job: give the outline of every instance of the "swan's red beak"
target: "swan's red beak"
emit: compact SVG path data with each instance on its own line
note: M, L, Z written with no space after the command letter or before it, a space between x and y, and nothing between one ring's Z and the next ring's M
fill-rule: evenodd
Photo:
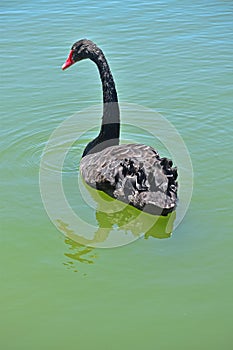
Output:
M68 57L66 61L62 66L62 70L64 70L75 63L75 62L72 57L73 53L73 50L71 50Z

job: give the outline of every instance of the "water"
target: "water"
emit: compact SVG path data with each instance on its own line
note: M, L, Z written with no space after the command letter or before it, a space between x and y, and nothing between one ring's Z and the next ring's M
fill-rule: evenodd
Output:
M192 4L184 1L135 2L105 1L80 2L43 1L31 2L27 0L1 3L1 117L1 260L1 348L13 350L63 348L106 349L209 349L232 349L232 222L231 218L232 188L232 68L232 3L228 1L196 1ZM194 172L194 188L191 203L185 216L172 235L148 235L128 245L113 249L96 249L82 246L61 234L49 219L42 203L39 185L39 170L42 152L53 130L75 113L97 105L101 99L100 81L95 66L90 62L83 62L62 73L61 67L73 42L84 37L90 38L101 46L109 60L116 81L120 102L137 104L160 112L179 131L190 153ZM64 165L64 189L75 210L81 209L83 217L95 221L95 212L72 197L72 190L77 184L76 173L81 152L89 136L84 134L83 139L72 147ZM146 133L142 135L132 128L122 130L123 138L140 142L150 140ZM99 113L95 121L80 120L80 130L91 123L95 126L99 123ZM154 118L141 121L154 128ZM141 127L140 119L124 121ZM158 147L166 156L166 149L158 142ZM103 216L99 222L106 222Z

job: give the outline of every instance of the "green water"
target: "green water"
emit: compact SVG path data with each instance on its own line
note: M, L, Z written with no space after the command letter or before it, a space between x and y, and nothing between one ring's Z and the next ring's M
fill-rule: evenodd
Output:
M1 89L0 93L1 127L1 233L0 237L1 275L1 290L0 347L5 350L50 349L176 349L231 350L233 345L232 326L232 198L232 95L233 91L232 62L233 51L232 24L232 3L228 1L196 1L192 4L186 1L89 1L26 1L2 1L0 6L1 20ZM158 112L174 126L184 141L191 157L194 177L192 198L185 215L171 235L171 224L168 228L165 222L132 243L118 248L102 249L82 246L65 236L50 220L42 203L39 182L39 175L42 153L53 131L71 116L78 114L76 128L84 136L72 146L64 164L63 177L64 190L74 211L84 219L97 226L106 224L109 218L78 197L78 164L83 148L99 122L100 114L88 118L86 108L94 108L101 100L101 87L96 67L86 60L62 73L61 67L73 42L85 36L98 43L106 54L115 78L120 102L127 104L139 105L157 112L142 115L123 114L122 141L151 142L164 155L172 153L159 138L161 130L157 130L154 115ZM188 179L181 164L180 189L184 192ZM61 219L57 226L69 232L69 227ZM176 219L180 214L185 196L181 196ZM148 130L156 134L157 140L148 134ZM114 225L119 224L114 216ZM141 237L141 229L136 232Z

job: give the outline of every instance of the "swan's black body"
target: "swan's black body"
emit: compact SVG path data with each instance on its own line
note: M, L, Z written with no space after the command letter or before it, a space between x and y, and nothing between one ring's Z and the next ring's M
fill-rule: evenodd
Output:
M103 96L103 115L101 129L99 135L87 145L84 151L80 165L80 170L85 182L91 186L104 191L113 197L130 204L141 210L158 215L166 215L176 208L177 196L177 169L172 166L172 161L166 158L160 158L159 154L152 148L148 146L140 144L127 144L119 145L120 121L120 117L117 94L114 81L109 66L103 53L93 42L84 39L79 41L73 45L69 56L62 68L65 69L74 63L83 59L88 58L95 62L98 68L102 82Z

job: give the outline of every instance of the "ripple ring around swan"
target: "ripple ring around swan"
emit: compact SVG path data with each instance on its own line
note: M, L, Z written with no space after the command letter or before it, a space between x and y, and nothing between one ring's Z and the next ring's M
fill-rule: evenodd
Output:
M94 197L94 202L98 201L102 214L104 211L106 215L115 214L111 231L108 227L102 227L97 223L91 223L90 219L85 219L74 210L66 197L63 186L62 175L64 162L67 154L74 143L88 130L97 124L91 125L92 121L96 124L96 115L99 115L102 107L94 106L81 111L68 118L57 127L50 136L43 153L40 165L40 188L42 200L45 208L50 219L57 228L64 234L81 244L94 247L105 248L118 247L130 243L143 236L154 226L158 217L141 212L134 208L129 210L137 210L137 215L132 214L132 220L128 220L118 223L117 220L120 212L125 210L127 204L114 200L110 204L106 199L102 197L100 191L95 191ZM176 218L173 224L173 231L177 228L185 216L191 200L193 185L193 171L191 159L187 148L180 134L170 122L160 114L152 110L145 107L133 104L120 103L122 119L129 121L134 121L136 126L141 129L154 136L156 140L163 144L171 156L179 170L179 191L178 193L179 201L176 212ZM93 200L88 193L88 190L80 179L77 172L78 186L83 199L87 205L94 210ZM86 124L80 129L80 121ZM172 226L168 221L167 226ZM51 167L47 166L51 163ZM52 170L55 167L56 171ZM141 140L134 140L138 142Z

